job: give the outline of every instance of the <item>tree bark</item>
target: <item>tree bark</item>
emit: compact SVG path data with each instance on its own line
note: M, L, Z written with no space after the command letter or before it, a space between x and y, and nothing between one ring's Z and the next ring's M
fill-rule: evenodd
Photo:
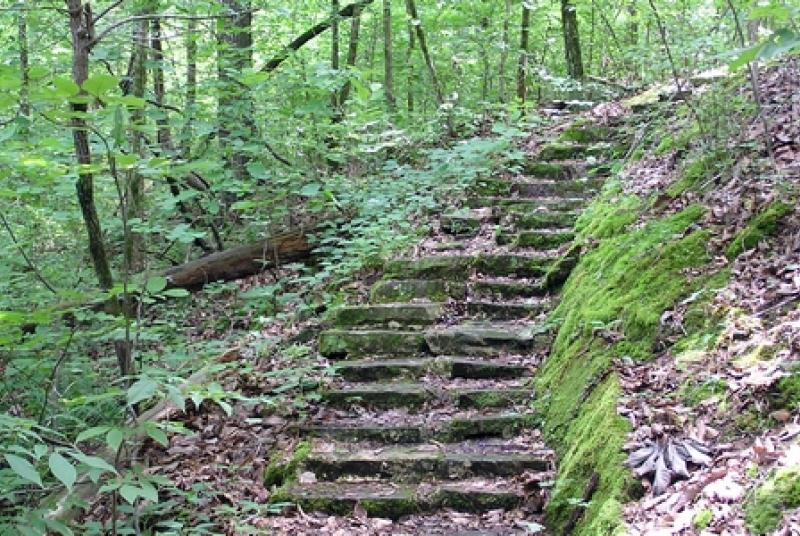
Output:
M221 280L228 281L259 273L269 267L303 260L310 257L312 248L305 235L299 232L289 232L256 243L237 247L207 256L167 270L163 274L168 280L170 287L194 289L199 288L208 283Z
M181 135L181 148L184 158L189 158L191 154L191 150L194 127L194 120L196 111L197 91L197 42L198 36L197 31L197 22L194 18L187 21L187 30L185 40L185 46L187 63L186 78L184 123Z
M508 52L510 48L510 22L512 10L512 0L505 0L505 11L502 32L502 38L499 68L499 99L501 103L505 103L507 98L507 79L506 81L507 72Z
M247 69L252 67L252 16L250 0L222 0L223 4L237 16L219 19L218 75L221 85L218 100L218 139L228 167L232 170L234 179L238 181L245 181L250 177L247 168L250 158L246 151L242 148L252 136L255 126L253 122L254 106L252 96L248 88L239 82L238 77Z
M420 21L416 5L414 0L406 0L407 11L412 20L417 37L418 43L431 79L439 106L444 105L444 95L442 87L440 83L435 65L429 51L425 34Z
M20 88L19 99L19 107L20 115L26 119L30 119L29 88L30 83L29 78L29 47L27 25L27 15L23 10L17 16L20 70L22 84ZM27 124L25 129L27 132Z
M392 112L396 109L396 103L394 93L393 58L392 27L391 0L383 0L383 29L384 51L384 90L388 109Z
M571 0L561 0L561 8L563 32L565 47L565 58L569 75L574 78L579 79L584 76L583 61L582 63L580 40L576 8Z
M113 280L104 242L101 225L94 201L93 176L88 170L92 162L87 126L85 116L88 110L87 104L82 102L72 102L71 106L72 112L71 125L76 158L78 165L78 179L76 183L77 196L88 235L89 249L93 264L100 286L105 289L113 287ZM88 4L84 5L81 0L66 0L69 16L73 56L72 65L72 79L79 87L87 80L89 69L89 47L93 38L94 30L91 10Z
M349 40L348 51L346 63L348 68L354 68L358 59L358 48L360 36L360 13L360 8L354 15L352 19ZM352 85L348 78L348 80L343 87L339 98L340 106L344 106L345 102L348 100Z
M407 69L407 110L409 114L414 111L415 103L414 93L415 79L415 71L414 67L413 54L415 47L415 35L413 23L409 19L408 24L408 34L409 40L408 45L408 49L406 57Z
M530 17L531 11L527 3L523 3L521 30L520 50L520 54L517 78L517 97L524 111L527 98L527 78L529 66L529 46L530 24Z
M335 72L340 70L340 57L339 47L340 43L339 28L339 21L338 12L340 8L339 0L331 0L331 17L332 21L331 30L331 67ZM340 106L338 91L333 91L331 97L331 102L335 118L338 118L340 114L339 110Z

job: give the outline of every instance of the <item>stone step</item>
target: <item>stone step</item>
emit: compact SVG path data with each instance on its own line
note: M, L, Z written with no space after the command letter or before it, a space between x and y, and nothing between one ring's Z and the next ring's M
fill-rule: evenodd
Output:
M388 263L385 272L388 280L417 280L421 279L444 280L457 280L462 281L467 279L476 273L491 276L498 276L540 277L545 274L557 257L549 254L533 255L519 255L509 254L495 255L480 254L476 255L453 255L429 256L416 259L397 259Z
M369 441L390 444L398 444L421 443L432 440L443 442L457 442L469 439L498 438L510 438L522 431L536 427L539 423L538 417L533 413L503 412L492 411L487 413L477 413L469 412L450 414L440 418L418 414L409 414L397 413L379 421L368 421L360 417L344 419L326 419L321 422L314 422L300 427L299 432L306 436L346 442Z
M398 302L412 302L416 300L424 300L436 302L449 299L464 300L467 294L467 285L463 282L440 279L384 279L374 284L370 292L370 302L375 304Z
M347 381L354 382L372 382L401 379L412 379L431 374L437 374L444 377L468 379L509 379L525 377L532 375L532 368L524 365L509 363L452 357L442 357L438 358L398 359L364 360L340 362L336 365L336 372Z
M471 207L475 208L484 207L492 207L495 212L496 216L501 217L508 212L515 212L532 213L545 210L558 212L559 211L572 211L582 208L588 201L581 197L574 197L546 196L518 198L508 197L481 196L467 199L466 204Z
M413 356L429 353L429 349L425 338L425 333L421 331L402 331L382 329L354 330L333 329L322 332L318 338L318 348L321 355L333 359L343 359L347 357L364 357L378 355Z
M339 327L374 326L388 326L393 328L402 327L422 327L434 324L445 315L445 306L440 303L421 303L417 304L399 303L342 307L335 312L334 324Z
M527 471L551 471L553 455L548 449L515 448L511 445L499 443L473 442L450 444L433 443L372 448L357 444L333 444L326 442L322 444L317 443L304 464L304 469L313 472L318 480L330 481L342 478L363 477L389 479L393 482L414 483L430 479L452 480L479 477L512 477Z
M532 177L547 179L572 179L583 174L585 166L585 163L581 161L543 162L537 159L530 159L523 166L523 173Z
M532 303L514 303L487 301L471 301L466 304L466 314L470 317L476 320L492 320L503 321L530 318L537 316L550 308L550 301L543 299Z
M585 178L581 179L558 180L552 179L507 180L499 179L483 179L476 188L478 195L502 197L512 196L521 198L552 197L566 196L573 197L589 197L601 188L604 182L604 178Z
M361 406L373 409L381 409L404 408L410 411L417 410L429 403L433 403L438 406L451 405L466 409L509 408L532 401L533 389L514 379L508 381L498 380L465 380L454 385L434 385L429 382L421 383L350 383L328 388L321 393L322 400L331 407L346 408L353 406Z
M467 322L458 325L442 328L433 329L426 332L426 341L431 351L438 355L491 356L503 354L517 354L526 355L546 349L550 343L551 335L545 332L541 332L535 325L501 323L473 322Z
M407 515L427 513L446 508L465 513L481 513L493 510L511 510L520 506L525 502L525 492L512 482L494 482L490 488L484 480L446 483L411 485L400 485L366 480L368 481L320 482L293 485L287 492L288 500L296 503L307 512L322 512L333 515L346 516L352 515L357 504L368 516L396 520Z
M532 230L541 229L573 227L580 214L579 212L553 212L542 211L531 213L511 212L500 219L500 223L503 227L500 233L511 232L512 227L515 231L523 230Z
M548 293L542 280L511 280L489 279L476 280L470 284L470 289L472 297L488 298L500 300L507 300L542 297Z
M496 234L496 239L499 244L504 245L511 244L516 247L533 248L544 250L556 249L561 245L574 239L574 231L570 228L559 228L555 229L543 229L514 232L506 232L502 230Z
M479 232L483 223L489 221L492 215L490 210L471 210L464 214L446 214L440 218L440 226L443 231L448 234L459 237L471 237L476 236Z
M539 150L537 156L540 161L563 160L575 159L588 157L601 158L609 156L613 154L615 150L614 144L605 142L587 143L582 143L566 141L558 141L545 144Z

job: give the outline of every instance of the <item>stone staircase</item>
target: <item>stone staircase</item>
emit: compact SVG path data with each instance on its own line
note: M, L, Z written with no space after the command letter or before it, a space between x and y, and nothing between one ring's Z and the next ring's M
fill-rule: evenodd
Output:
M349 516L358 505L371 517L393 518L445 509L471 513L519 509L524 517L532 518L544 508L547 482L554 479L554 456L537 434L532 375L548 350L554 332L543 320L555 301L553 293L570 269L569 247L573 239L573 224L589 198L602 186L605 170L601 164L610 148L583 132L580 142L549 143L514 179L483 179L463 207L441 217L439 234L424 243L415 257L389 262L383 278L371 287L369 304L342 308L336 313L335 326L319 335L319 352L332 361L338 374L323 392L323 407L299 430L311 448L297 471L305 476L286 490L286 497L306 510Z

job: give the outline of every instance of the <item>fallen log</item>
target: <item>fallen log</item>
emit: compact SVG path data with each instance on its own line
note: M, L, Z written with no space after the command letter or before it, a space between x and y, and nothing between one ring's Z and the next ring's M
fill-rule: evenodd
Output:
M198 289L208 283L216 281L228 281L259 273L267 268L308 259L311 255L312 248L306 235L298 231L280 234L252 244L239 246L224 251L211 254L167 270L163 274L171 288Z

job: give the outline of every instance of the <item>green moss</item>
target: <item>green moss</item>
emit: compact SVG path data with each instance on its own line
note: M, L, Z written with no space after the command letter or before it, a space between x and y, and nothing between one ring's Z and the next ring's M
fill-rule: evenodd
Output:
M789 214L793 211L793 207L781 201L776 201L771 204L762 212L751 220L745 229L742 230L734 239L726 251L726 256L730 259L734 259L742 253L757 246L759 242L770 236L775 235L779 228L779 221L785 216Z
M731 158L721 151L710 151L697 158L690 161L683 169L680 178L666 190L668 196L675 198L687 191L702 185L707 182L711 178L720 173L731 164Z
M614 236L622 232L631 224L636 221L643 204L640 198L633 196L622 195L618 181L611 181L606 184L602 196L592 203L577 220L575 227L578 242L584 242L590 239L596 240Z
M708 527L713 519L713 512L709 509L704 509L696 514L693 520L693 524L695 528L701 531Z
M777 391L770 399L771 407L778 409L785 409L794 412L800 409L800 364L795 363L789 370L790 375L780 380L778 384Z
M727 390L727 384L723 379L715 378L702 381L697 381L691 380L680 387L679 395L688 406L693 407L710 398L724 394Z
M763 484L758 488L745 505L745 516L748 528L754 533L759 535L769 533L778 528L785 511L800 507L800 464L777 471Z
M273 457L265 470L264 477L264 482L267 487L277 486L282 487L295 482L297 478L297 470L300 464L307 459L311 452L311 444L307 441L303 441L297 445L288 460L283 452L278 453ZM283 502L276 499L274 502Z
M685 231L704 214L704 208L698 205L690 206L682 212L635 229L628 229L641 206L641 201L631 197L614 198L615 192L610 190L590 208L580 226L582 235L602 238L594 249L584 254L565 284L560 303L552 315L562 323L550 356L536 376L536 392L542 395L538 405L544 422L544 431L560 453L559 477L548 512L553 527L557 533L572 515L576 498L580 500L593 473L599 474L599 484L574 534L601 535L614 533L620 524L622 505L637 488L623 464L623 447L628 425L616 413L619 386L615 376L609 372L613 360L623 355L641 359L650 358L658 335L661 315L683 297L702 285L703 280L691 281L687 275L688 269L706 265L711 260L706 248L709 238L707 231L697 231L684 236ZM595 335L598 328L615 330L622 336L620 341L611 344Z
M589 143L604 141L608 141L614 137L614 129L598 125L592 123L586 119L581 118L577 120L561 133L559 140L566 142Z

